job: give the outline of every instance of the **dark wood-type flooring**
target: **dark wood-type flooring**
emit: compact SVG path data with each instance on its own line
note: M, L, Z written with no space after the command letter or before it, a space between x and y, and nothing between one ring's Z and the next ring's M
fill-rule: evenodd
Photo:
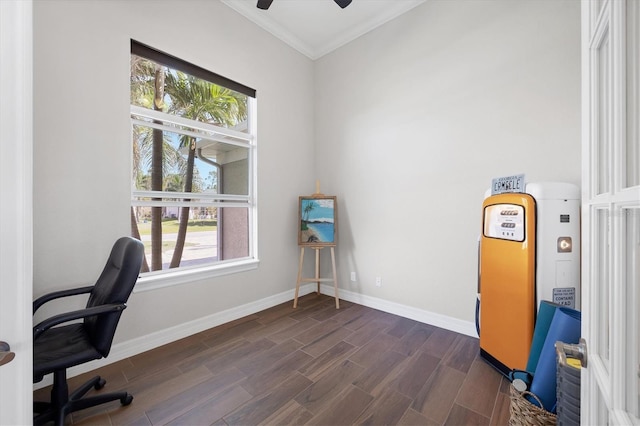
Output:
M509 417L508 381L480 358L477 339L341 300L341 308L336 311L333 297L313 294L301 297L297 310L289 302L109 365L92 372L70 379L71 389L97 373L108 381L102 392L125 389L135 396L132 404L125 407L115 402L77 412L67 417L67 423L82 425L303 425L345 425L358 424L381 425L462 425L507 424ZM47 401L49 387L34 392L34 399Z

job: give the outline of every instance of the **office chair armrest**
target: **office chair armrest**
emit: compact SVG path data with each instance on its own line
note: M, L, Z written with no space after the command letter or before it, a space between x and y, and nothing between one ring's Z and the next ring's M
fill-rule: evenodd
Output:
M92 307L60 314L51 317L37 324L33 329L33 337L34 341L46 330L52 327L60 324L78 319L124 310L126 307L126 303L121 303L117 304L110 304Z
M44 304L49 301L60 298L65 297L82 294L90 293L95 286L86 286L82 287L64 290L56 291L46 294L36 299L33 303L33 314L38 309Z

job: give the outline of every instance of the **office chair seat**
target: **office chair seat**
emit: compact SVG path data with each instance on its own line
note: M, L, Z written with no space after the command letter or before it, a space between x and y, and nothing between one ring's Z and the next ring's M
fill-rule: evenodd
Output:
M65 365L70 367L94 360L102 358L102 356L95 348L92 344L84 328L84 325L80 323L50 329L34 342L34 382L40 382L45 375L59 368L60 359L66 359Z

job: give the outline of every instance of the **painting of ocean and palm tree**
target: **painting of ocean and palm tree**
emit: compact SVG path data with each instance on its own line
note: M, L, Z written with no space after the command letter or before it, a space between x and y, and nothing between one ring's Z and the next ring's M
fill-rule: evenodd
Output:
M336 233L337 229L336 218L336 196L328 197L299 197L299 216L300 220L299 235L299 245L319 246L332 245L336 245Z

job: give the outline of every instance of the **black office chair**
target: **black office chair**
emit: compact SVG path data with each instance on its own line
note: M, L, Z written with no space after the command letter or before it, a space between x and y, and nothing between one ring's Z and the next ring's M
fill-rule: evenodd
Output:
M52 420L58 425L63 425L66 415L79 410L119 399L122 405L129 405L134 397L126 392L103 394L82 398L92 387L99 391L105 384L105 380L98 375L70 394L68 390L66 369L84 363L108 356L119 319L136 282L140 271L144 250L143 244L138 240L128 237L122 237L115 242L108 260L95 285L53 292L39 298L33 302L33 313L45 303L58 298L84 294L89 294L86 308L53 316L39 323L33 328L34 352L33 369L34 383L41 381L46 374L53 373L53 386L51 392L51 402L34 402L34 425L43 424ZM71 324L59 325L71 321ZM72 321L82 319L82 322Z

